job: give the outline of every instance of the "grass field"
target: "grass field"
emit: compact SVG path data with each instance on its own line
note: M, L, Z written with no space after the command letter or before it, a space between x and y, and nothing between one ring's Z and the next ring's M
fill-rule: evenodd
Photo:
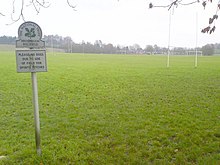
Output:
M0 152L0 156L7 156L0 160L0 164L37 164L41 165L80 164L206 164L220 164L220 57L199 57L198 68L194 69L194 57L178 56L170 56L170 68L166 68L166 56L101 55L63 54L48 54L48 73L38 73L38 78L42 149L42 157L36 156L32 101L31 78L30 73L16 73L15 52L0 52Z

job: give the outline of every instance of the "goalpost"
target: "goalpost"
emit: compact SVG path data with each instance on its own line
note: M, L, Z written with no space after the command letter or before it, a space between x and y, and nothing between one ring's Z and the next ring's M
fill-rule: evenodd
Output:
M192 50L194 51L190 50L192 51L187 51L186 54L189 55L194 55L192 56L196 55L201 56L203 55L202 51Z
M178 52L177 50L176 53L174 49L173 54L175 53L177 55L191 55L195 56L195 68L197 68L198 62L198 56L202 56L202 51L198 51L197 49L198 39L198 13L196 12L196 39L195 50L185 51ZM170 9L169 20L169 26L168 41L168 45L167 60L167 68L171 67L170 66L170 55L172 55L172 51L171 47L173 46L170 46L171 34L171 19L172 21L171 16L172 18L171 14L171 10Z

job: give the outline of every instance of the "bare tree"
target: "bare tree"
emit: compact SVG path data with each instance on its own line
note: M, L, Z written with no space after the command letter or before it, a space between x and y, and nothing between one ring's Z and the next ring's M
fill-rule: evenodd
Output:
M155 5L151 2L150 4L149 2L149 7L150 9L156 7L168 8L168 10L169 10L174 7L182 6L191 5L196 3L200 3L204 8L205 9L208 3L215 3L212 1L214 0L193 0L190 2L185 3L184 4L185 0L173 0L172 2L166 5ZM215 27L214 23L218 18L218 12L220 9L220 1L216 2L215 1L216 5L216 9L217 8L215 12L211 18L209 18L209 25L207 27L203 28L201 32L203 33L207 33L211 34L215 31L216 27Z
M34 7L36 14L39 14L41 9L44 8L48 8L51 4L49 0L13 0L12 9L11 17L12 23L10 24L12 24L20 20L26 21L25 20L24 12L25 8L26 7ZM69 1L71 0L66 0L67 5L73 9L74 10L76 10L76 6L72 5L73 4ZM6 16L6 15L0 12L0 16Z

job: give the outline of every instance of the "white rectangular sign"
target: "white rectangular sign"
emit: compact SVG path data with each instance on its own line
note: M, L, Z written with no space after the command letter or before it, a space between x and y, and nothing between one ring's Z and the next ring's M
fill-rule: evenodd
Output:
M47 50L16 50L16 58L17 68L17 72L47 72L46 52L46 51Z

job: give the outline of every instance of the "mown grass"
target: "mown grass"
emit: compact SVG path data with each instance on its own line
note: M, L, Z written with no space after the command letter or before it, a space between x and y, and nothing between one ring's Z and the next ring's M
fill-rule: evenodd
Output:
M0 164L220 164L220 57L199 57L198 69L194 69L194 57L171 56L170 68L166 68L166 56L161 56L100 55L64 54L48 54L48 73L38 73L38 78L40 113L42 149L42 157L37 156L35 149L34 124L32 103L31 78L30 73L16 73L15 56L13 52L0 52L0 126L0 156L4 154L8 158L0 160Z

